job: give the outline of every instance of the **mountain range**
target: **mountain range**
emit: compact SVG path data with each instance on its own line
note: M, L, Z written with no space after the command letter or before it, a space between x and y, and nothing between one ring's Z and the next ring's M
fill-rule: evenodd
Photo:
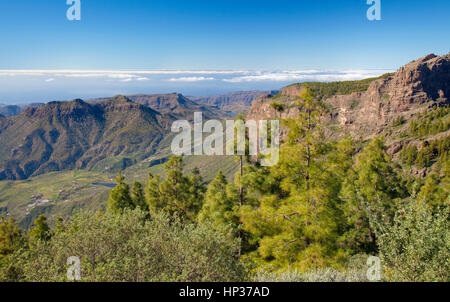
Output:
M202 112L204 117L207 119L224 118L230 115L212 106L200 104L195 102L181 94L175 93L170 94L162 94L146 95L142 94L138 95L127 95L126 97L133 102L143 105L168 116L174 119L186 119L192 121L195 112ZM92 103L108 100L108 98L101 98L99 99L95 99L87 100L87 102Z
M179 93L159 94L150 94L128 95L126 96L134 102L139 103L152 108L163 113L169 113L181 118L186 117L186 113L190 113L198 111L204 112L204 116L223 116L236 115L245 112L251 107L253 100L267 92L257 91L243 91L239 92L233 92L226 94L201 97L193 96L186 97ZM10 105L0 104L0 115L7 117L13 116L19 114L29 107L37 108L46 104L44 103L29 103L31 104ZM101 98L89 99L85 102L93 103L110 99L110 97L105 97Z
M198 103L211 105L216 107L224 111L232 112L236 114L246 113L251 106L254 100L264 94L275 94L279 91L274 91L268 92L260 91L254 90L256 91L243 91L220 95L207 96L203 96L197 97L191 96L188 98Z
M49 172L76 169L100 169L113 170L124 169L155 154L157 149L165 146L172 122L181 119L192 121L195 112L202 112L204 119L225 119L237 114L222 110L215 105L195 102L177 93L166 94L117 96L112 98L104 98L56 102L50 102L46 104L12 105L1 107L5 114L0 114L0 180L11 180L24 179ZM226 99L230 107L236 102L243 108L241 93L234 93ZM250 107L247 100L246 109Z
M30 107L39 107L45 105L44 103L30 103L32 104L14 105L10 105L0 104L0 115L2 115L6 117L17 115L19 114L27 108Z
M50 172L71 169L87 169L92 168L98 163L111 157L132 156L124 159L132 164L132 158L142 159L155 152L158 144L168 132L173 118L162 114L148 107L135 103L123 96L119 96L108 100L90 104L79 99L69 102L51 102L39 108L28 108L19 115L0 119L0 179L22 179Z

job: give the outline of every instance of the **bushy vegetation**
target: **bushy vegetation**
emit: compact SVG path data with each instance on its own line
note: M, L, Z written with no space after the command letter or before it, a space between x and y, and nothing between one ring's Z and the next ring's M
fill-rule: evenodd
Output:
M376 211L369 216L371 224L377 237L380 255L385 266L385 270L386 276L388 281L403 282L434 281L446 282L450 281L450 237L449 210L448 206L444 207L440 207L434 212L422 201L416 201L412 200L396 212L395 216L391 219L381 211L381 213L376 213Z
M395 118L393 122L392 121L392 126L395 127L397 127L404 124L405 122L405 118L402 116L398 116L400 117Z
M318 269L304 273L297 270L291 270L280 272L273 272L259 271L254 278L254 282L367 282L366 272L365 270L357 271L352 270L343 272L333 269L328 268L326 269Z
M237 257L238 242L229 235L227 230L216 231L207 224L183 224L180 219L162 214L148 218L147 213L139 209L131 210L127 209L121 214L109 212L80 212L72 217L70 221L48 232L48 237L36 241L33 245L18 247L11 246L6 252L2 250L0 273L0 281L67 281L67 258L75 256L81 260L81 273L82 281L134 281L138 282L157 281L198 281L241 281L246 279L246 269ZM8 224L11 228L15 224L10 221ZM13 231L14 236L18 236L17 231Z

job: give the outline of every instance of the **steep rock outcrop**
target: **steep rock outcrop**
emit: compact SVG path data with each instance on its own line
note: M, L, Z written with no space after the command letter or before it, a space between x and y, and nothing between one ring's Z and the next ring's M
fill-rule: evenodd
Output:
M322 100L331 108L330 115L324 118L325 123L336 123L342 126L349 133L360 138L369 138L380 133L390 125L393 120L401 116L407 119L429 107L450 104L450 54L443 56L428 55L402 67L394 74L375 79L371 82L366 91L359 91L344 95L333 95ZM297 84L283 88L280 95L274 97L269 95L263 96L254 101L252 107L247 115L247 119L263 119L279 117L280 113L276 112L270 105L275 101L285 103L286 110L280 115L284 118L297 116L296 108L291 105L300 94L305 85Z

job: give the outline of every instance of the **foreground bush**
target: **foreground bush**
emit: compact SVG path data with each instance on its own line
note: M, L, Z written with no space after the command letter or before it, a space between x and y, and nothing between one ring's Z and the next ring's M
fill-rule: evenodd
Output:
M259 271L253 280L256 282L367 282L366 272L364 271L351 270L342 272L333 269L327 268L329 269L319 269L303 273L296 270L291 271L287 271L275 273L276 272Z
M245 270L236 256L238 252L238 242L220 231L214 231L209 225L182 225L177 218L169 218L164 215L156 215L146 219L147 214L138 210L125 210L123 214L81 212L71 218L71 222L56 232L49 241L40 241L11 255L7 264L2 264L0 275L1 281L67 281L67 259L73 255L81 259L81 281L91 282L128 281L134 282L161 281L190 281L241 281L246 279Z
M363 254L351 256L345 264L345 269L341 270L337 270L332 268L320 268L314 269L304 272L294 269L290 269L278 271L274 271L269 267L264 268L259 270L254 277L254 282L369 282L367 275L369 267L367 263L370 256L371 255ZM380 273L380 280L374 280L384 282L386 281L384 274Z
M381 259L385 267L385 271L388 281L403 282L433 282L437 281L442 282L446 282L450 281L450 240L449 207L445 206L433 212L430 207L423 202L410 202L397 212L393 221L386 220L386 215L377 215L373 213L370 216L371 224L375 230Z

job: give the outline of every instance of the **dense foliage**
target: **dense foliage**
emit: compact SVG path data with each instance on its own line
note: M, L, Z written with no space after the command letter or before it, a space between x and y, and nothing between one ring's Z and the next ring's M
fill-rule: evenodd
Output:
M8 263L2 263L0 270L0 281L67 281L67 258L75 256L81 260L81 281L182 281L243 281L246 277L246 269L236 256L238 251L238 239L231 239L226 230L216 231L207 224L184 224L177 218L164 215L155 215L148 219L146 213L139 209L133 210L125 209L121 215L112 212L100 213L81 212L72 217L62 230L51 230L52 237L49 241L41 240L28 247L17 248L12 254L10 249Z
M396 213L393 219L381 212L377 213L376 211L370 215L371 224L377 236L381 256L386 268L386 276L389 281L405 282L430 281L450 281L450 264L449 260L450 250L450 238L449 207L440 208L433 213L426 203L419 201L411 201Z
M450 136L448 135L438 139L434 140L430 142L426 141L422 144L420 151L417 146L413 144L409 145L403 149L400 155L401 159L404 164L413 165L417 166L419 168L426 168L430 167L437 162L443 162L448 161L450 148Z
M413 137L420 137L431 134L435 134L446 131L450 129L450 119L449 117L450 109L449 105L444 107L438 108L422 114L419 113L414 120L411 121L409 125L409 135Z

